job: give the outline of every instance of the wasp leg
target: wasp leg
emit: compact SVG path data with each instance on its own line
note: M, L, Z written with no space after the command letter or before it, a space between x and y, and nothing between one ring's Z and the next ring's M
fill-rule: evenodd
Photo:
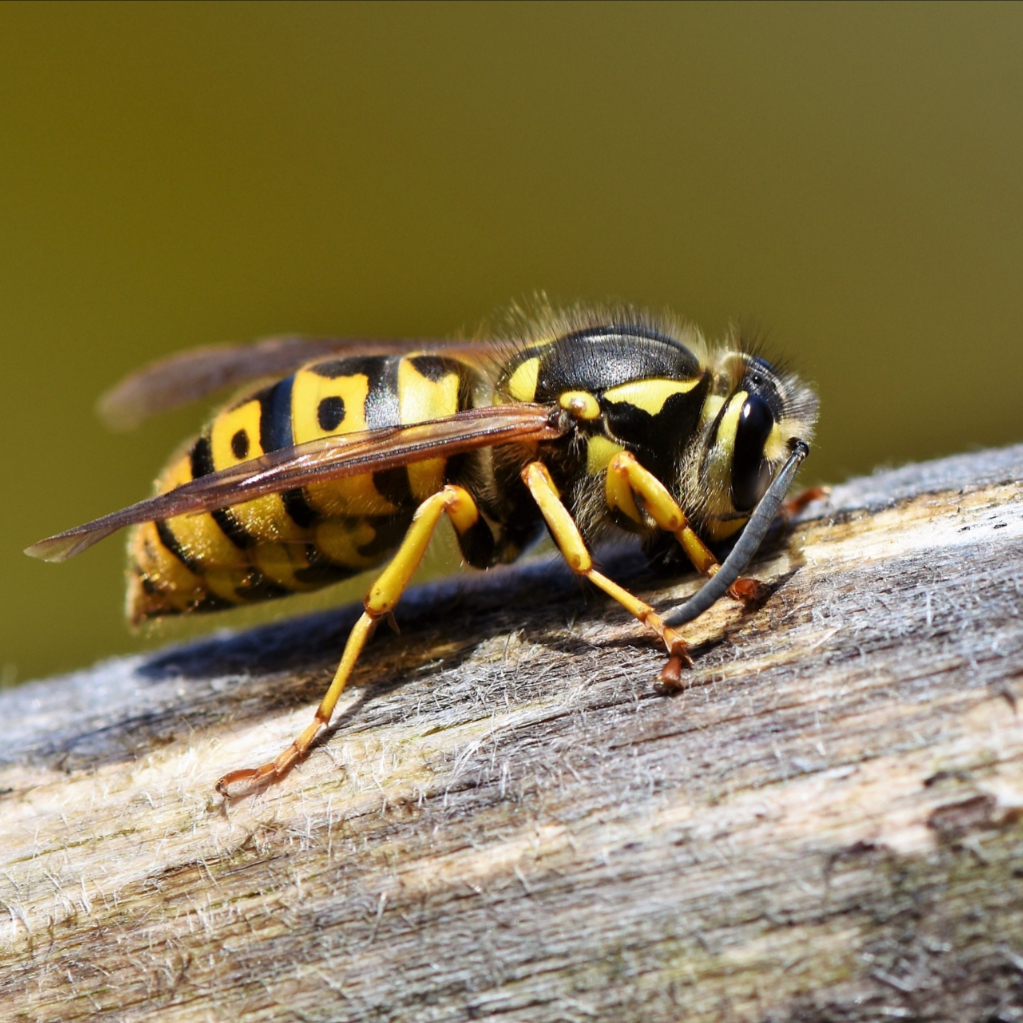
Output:
M635 499L640 497L648 513L660 529L674 535L688 558L699 572L708 577L713 576L719 568L719 562L691 527L685 514L666 488L656 477L641 465L631 453L623 451L615 455L608 465L606 477L606 499L609 507L618 510L637 523L642 523L644 519ZM755 579L739 578L728 590L730 596L744 603L755 602L762 594L762 585Z
M806 489L795 495L783 504L781 514L786 521L800 514L807 506L816 501L827 498L831 492L829 487L816 486Z
M670 684L678 684L681 667L692 663L684 639L674 630L666 625L652 607L594 569L592 559L576 523L561 501L556 487L543 463L531 462L522 471L522 478L540 509L554 539L571 570L589 580L618 602L641 622L653 631L664 644L669 654L669 661L659 676L660 681Z
M257 768L232 771L217 781L216 790L229 798L244 795L281 777L304 755L319 732L329 724L337 702L349 679L358 657L381 619L388 619L423 558L435 529L443 515L447 515L459 533L463 533L479 521L479 512L471 495L460 486L449 485L423 501L416 511L411 525L395 555L372 586L364 601L364 612L351 630L339 665L328 689L315 713L313 720L287 748L273 760Z

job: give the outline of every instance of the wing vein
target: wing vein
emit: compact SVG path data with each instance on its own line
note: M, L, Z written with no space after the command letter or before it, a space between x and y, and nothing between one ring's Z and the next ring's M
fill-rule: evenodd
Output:
M484 447L516 443L527 444L554 440L564 435L569 427L554 406L523 403L473 408L442 419L320 439L284 449L209 474L105 516L33 544L25 553L47 561L64 561L126 526L188 514L209 512L282 491L386 469L434 458L445 457Z

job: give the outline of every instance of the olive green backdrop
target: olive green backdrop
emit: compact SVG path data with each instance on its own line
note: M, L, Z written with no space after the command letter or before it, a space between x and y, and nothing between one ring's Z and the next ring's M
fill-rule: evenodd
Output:
M113 539L63 567L31 561L19 552L31 541L141 498L170 449L197 426L205 412L186 408L127 436L107 433L92 413L97 394L134 366L188 346L286 331L437 336L474 328L495 309L542 288L558 300L617 298L686 312L713 335L734 317L766 329L774 345L819 384L823 416L807 479L834 481L875 466L1023 439L1020 408L1023 236L1023 5L516 5L131 4L0 6L0 312L3 432L0 667L7 683L138 647L120 622L123 544Z

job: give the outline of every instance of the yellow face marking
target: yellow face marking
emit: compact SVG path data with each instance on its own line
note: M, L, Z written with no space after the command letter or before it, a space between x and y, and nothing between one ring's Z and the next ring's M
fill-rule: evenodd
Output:
M716 435L704 461L704 468L707 484L705 502L705 522L703 532L708 540L716 542L731 535L743 526L748 516L741 519L731 518L735 513L731 495L731 475L736 433L740 416L748 395L746 391L739 391L730 397L718 424Z
M507 385L509 395L513 400L527 402L535 400L537 388L540 363L539 357L533 357L521 363L512 374Z
M606 469L609 462L615 455L624 450L622 446L604 437L596 436L590 438L587 443L587 474L592 475L598 475Z
M767 459L773 462L779 462L784 460L787 456L788 450L779 423L775 422L765 444L764 452Z
M399 420L404 425L452 415L458 411L459 376L453 371L436 380L431 380L417 370L412 359L402 359L398 369ZM409 464L406 469L412 494L420 502L443 486L446 459L439 458Z
M704 427L711 423L716 417L724 404L724 398L717 395L709 395L705 401L701 413L700 426Z
M560 407L571 414L575 419L584 420L594 420L600 417L600 407L596 398L590 393L583 391L568 391L561 394L559 398Z
M700 383L702 378L696 377L689 380L682 381L662 379L651 379L632 381L609 389L604 392L605 399L613 403L628 403L654 416L660 413L668 399L676 395L690 392Z
M733 452L737 429L741 413L748 396L747 392L739 391L728 401L728 407L720 419L714 444L714 459L727 458L730 465Z

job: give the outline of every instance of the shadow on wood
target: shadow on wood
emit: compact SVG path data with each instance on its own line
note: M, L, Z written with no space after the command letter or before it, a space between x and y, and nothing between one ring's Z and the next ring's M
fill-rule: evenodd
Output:
M756 576L779 584L764 606L752 615L725 601L687 629L698 652L684 692L670 697L654 683L663 655L616 605L580 590L568 572L544 563L417 589L399 609L402 637L378 637L363 657L332 734L283 782L264 795L225 806L211 786L224 771L271 757L305 724L333 669L352 609L118 661L0 694L6 732L0 767L4 835L0 849L0 1020L455 1020L496 1016L518 1020L1023 1020L1023 728L1016 710L1023 660L1023 446L884 472L836 488L829 503L816 505L755 565ZM627 556L613 560L613 571L658 607L671 607L696 587L692 577L664 588Z

